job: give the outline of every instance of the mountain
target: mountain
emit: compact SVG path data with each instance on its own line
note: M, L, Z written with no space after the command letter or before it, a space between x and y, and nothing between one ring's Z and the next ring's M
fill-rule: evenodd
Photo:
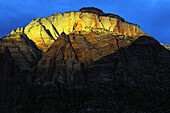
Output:
M92 7L86 7L77 11L67 12L63 14L58 13L45 18L38 18L33 20L24 28L18 28L0 40L0 77L1 82L0 86L1 108L1 113L16 112L32 112L36 113L41 112L49 113L62 112L76 112L80 113L95 112L170 112L169 108L170 82L170 52L167 45L161 44L154 38L143 32L141 28L138 25L127 22L119 16L114 14L106 13L99 9Z

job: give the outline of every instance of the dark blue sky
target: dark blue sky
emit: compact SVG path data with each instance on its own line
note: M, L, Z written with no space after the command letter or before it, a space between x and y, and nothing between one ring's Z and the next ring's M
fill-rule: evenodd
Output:
M117 14L125 19L126 21L134 23L140 25L144 32L149 34L154 37L160 42L167 44L170 44L170 0L0 0L0 37L4 36L10 33L12 29L15 29L19 27L24 27L31 22L32 19L39 17L46 17L51 15L52 14L60 12L77 11L81 8L84 7L94 7L98 8L102 10L106 13L110 13Z

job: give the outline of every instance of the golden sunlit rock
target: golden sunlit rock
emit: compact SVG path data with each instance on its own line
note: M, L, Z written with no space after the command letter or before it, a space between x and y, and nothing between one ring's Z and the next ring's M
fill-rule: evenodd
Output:
M115 18L108 16L100 16L94 13L82 12L69 12L63 14L59 13L50 16L46 18L39 18L32 20L32 22L28 25L25 28L24 32L30 39L34 41L39 48L45 52L49 47L57 38L62 32L66 33L67 35L71 33L76 33L80 32L83 33L87 33L91 31L104 32L113 32L124 35L130 36L135 35L141 33L143 33L142 29L137 25L122 21L117 18Z

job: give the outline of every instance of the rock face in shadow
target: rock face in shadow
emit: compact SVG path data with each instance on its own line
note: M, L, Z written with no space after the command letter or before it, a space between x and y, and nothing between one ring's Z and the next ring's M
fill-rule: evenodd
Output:
M81 95L85 95L85 99L82 104L78 107L76 112L87 112L89 108L94 112L100 111L103 112L107 112L115 110L124 112L127 111L145 111L146 107L147 111L154 112L154 110L160 111L164 110L167 111L168 96L169 95L168 90L170 90L169 86L170 77L169 79L170 67L170 51L161 46L159 42L154 39L154 38L146 36L142 36L135 38L123 36L119 36L108 34L103 34L97 35L96 33L92 33L85 35L79 35L74 34L66 35L63 33L54 43L49 49L39 62L38 66L42 79L45 83L48 81L54 81L62 93L63 86L68 90L72 92L76 91L78 96ZM121 111L120 105L124 106Z
M52 77L57 77L62 78L63 82L73 83L73 75L78 71L86 69L89 66L94 62L102 57L112 53L121 47L124 47L129 44L133 42L134 38L128 36L118 35L114 35L111 33L104 33L98 34L94 32L92 32L88 34L73 34L67 35L64 33L58 38L43 56L39 62L38 61L38 65L39 71L41 76L47 78L47 80L52 80L54 78ZM45 80L46 80L46 79L42 79Z
M137 39L131 44L125 47L122 47L113 53L103 57L95 62L94 62L92 66L88 68L85 72L86 72L88 76L86 81L91 81L92 84L95 84L95 81L99 82L100 80L104 82L106 78L106 82L113 79L115 77L119 77L123 80L124 79L124 82L119 82L122 83L128 82L130 83L132 87L137 86L147 85L146 83L154 85L159 85L154 87L165 87L168 86L168 77L170 70L169 71L170 62L169 64L170 58L170 51L166 49L162 46L154 39L150 37L145 36L141 36ZM125 78L121 78L121 77L125 77ZM161 86L161 84L165 85ZM160 79L161 76L161 81Z
M0 67L1 65L0 70L1 75L2 79L1 77L2 80L6 75L7 77L7 78L11 76L12 75L13 75L14 62L15 62L10 53L9 49L6 47L0 47Z
M10 53L9 49L1 46L0 62L1 66L0 70L1 74L1 94L2 112L18 111L24 112L26 111L33 112L31 111L40 112L38 111L47 112L89 112L89 110L92 112L153 112L157 111L160 112L164 111L169 112L168 106L169 100L169 85L170 77L169 79L170 66L169 61L170 52L162 46L153 38L147 36L133 37L121 36L109 34L98 34L94 32L86 35L74 34L67 35L63 33L60 36L43 56L41 60L38 62L39 76L37 73L26 71L22 71L18 68L15 60ZM8 106L12 107L7 111ZM40 75L40 81L38 80Z
M103 57L95 62L92 66L85 70L85 81L87 81L86 85L88 90L92 93L93 97L87 102L85 102L84 106L86 105L96 109L96 103L98 103L97 107L98 106L105 106L100 109L106 111L111 109L116 110L115 106L118 104L124 105L121 112L125 112L128 108L130 111L134 111L134 109L138 108L137 112L142 111L146 108L146 109L150 108L150 112L159 111L164 111L161 109L168 110L168 106L164 103L169 103L168 96L169 95L168 90L170 90L170 79L169 75L170 71L170 51L167 50L162 46L154 39L145 36L141 36L131 44L125 48L121 48L117 50L112 54Z
M41 52L32 41L27 38L25 34L16 34L14 36L10 35L9 35L0 39L0 93L1 91L0 96L1 97L0 101L1 107L0 111L1 113L5 113L14 112L12 113L19 112L27 112L30 108L31 102L33 102L32 96L33 97L37 96L35 95L31 96L30 92L35 92L34 89L36 88L32 88L32 83L37 79L36 68L37 61L41 58Z
M11 34L6 36L1 39L0 40L0 46L5 48L6 47L8 48L9 52L15 61L18 66L22 70L29 70L29 71L33 69L34 68L41 57L42 53L37 47L34 42L29 39L28 38L25 34L15 33L16 34Z

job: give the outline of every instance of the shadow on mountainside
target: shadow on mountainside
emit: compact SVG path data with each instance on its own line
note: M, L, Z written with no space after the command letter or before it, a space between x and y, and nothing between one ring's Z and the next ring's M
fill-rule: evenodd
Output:
M4 76L0 76L1 77L0 92L1 101L0 101L2 113L14 112L21 113L40 112L44 113L61 112L77 112L84 113L91 112L95 113L100 112L163 112L169 112L169 106L170 84L170 79L169 75L170 71L170 51L167 50L162 46L154 39L146 36L142 36L137 39L131 44L123 48L120 48L113 53L103 57L96 61L90 66L81 70L76 72L73 76L73 85L72 89L68 88L70 83L65 83L61 84L56 81L56 85L51 82L43 85L36 81L32 82L28 81L26 77L31 73L27 72L23 72L16 75L15 71L11 71L10 75L12 75L13 79L9 78L11 77L4 74L8 75L10 70L8 71L3 71L9 69L8 67L13 60L4 60L6 56L11 56L7 53L0 54L0 63L1 65L0 72L2 72Z
M88 101L85 101L82 106L86 106L84 109L87 109L87 106L97 113L97 110L104 112L114 111L119 112L157 112L168 111L168 103L170 103L168 95L170 94L170 75L169 77L170 69L170 51L166 49L162 46L154 39L146 36L142 36L137 39L130 45L124 48L121 48L117 50L112 54L103 57L95 62L92 66L85 70L84 69L85 86L91 96L88 96ZM82 80L78 80L75 77L75 79L77 82ZM81 82L76 85L77 86L83 82ZM81 74L77 74L78 77Z

